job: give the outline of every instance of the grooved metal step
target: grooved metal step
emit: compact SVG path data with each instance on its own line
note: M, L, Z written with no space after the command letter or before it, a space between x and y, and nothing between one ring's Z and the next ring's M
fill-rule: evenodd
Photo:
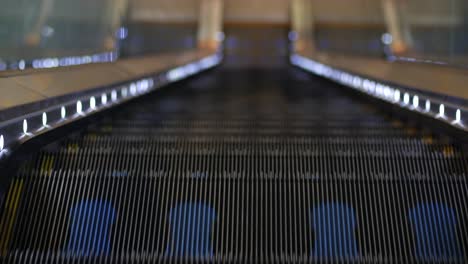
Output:
M69 262L81 260L112 263L117 262L193 261L218 262L328 262L345 261L395 263L418 261L425 262L464 262L468 256L468 226L467 189L468 159L466 146L432 136L429 132L411 128L380 113L370 106L343 94L335 85L299 72L284 70L225 72L221 70L184 83L163 95L155 95L128 106L89 127L78 137L71 137L44 149L23 164L13 180L0 223L0 257L8 262Z

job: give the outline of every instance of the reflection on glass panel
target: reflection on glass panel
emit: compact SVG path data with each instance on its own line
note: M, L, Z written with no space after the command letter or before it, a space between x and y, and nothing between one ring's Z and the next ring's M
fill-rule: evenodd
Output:
M382 34L386 31L385 27L385 23L380 1L374 0L350 0L346 1L340 0L329 0L325 1L319 0L311 0L313 3L312 8L315 24L314 28L315 46L320 50L358 55L375 56L383 56L383 45L381 41Z
M31 68L49 68L99 62L109 62L121 57L158 53L179 51L197 47L198 16L200 0L0 0L0 57L0 70L21 70Z
M125 23L125 27L128 31L128 35L121 45L121 56L125 57L132 56L137 56L149 54L181 51L195 48L197 44L198 16L199 12L200 0L131 0L129 3L129 14Z
M58 64L81 64L78 62L92 62L96 60L110 60L116 47L115 29L119 26L126 0L82 0L78 1L72 0L0 0L0 39L0 58L3 62L2 68L22 69L29 66L44 67L61 66ZM84 55L111 54L107 56L86 56ZM60 60L60 58L69 58L66 60Z
M385 56L389 59L396 59L414 62L418 62L468 66L468 1L464 0L333 0L326 1L313 0L312 16L314 21L314 37L315 45L319 50L347 54L373 56Z
M454 64L468 66L468 1L464 0L407 0L399 2L401 16L399 17L401 25L406 23L408 48L395 55L419 61Z

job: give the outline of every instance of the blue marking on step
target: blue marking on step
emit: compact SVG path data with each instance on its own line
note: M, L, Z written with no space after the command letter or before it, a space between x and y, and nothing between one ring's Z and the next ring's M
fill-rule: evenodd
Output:
M216 213L214 209L203 203L182 203L171 209L169 215L169 219L171 227L171 241L166 252L166 256L173 257L200 258L204 258L213 256L213 250L211 241L213 224L216 218Z
M110 252L110 229L115 221L116 215L115 210L111 204L112 203L102 200L83 200L70 209L70 234L68 244L68 252L76 256L84 257L108 255Z
M457 230L457 219L455 210L441 203L423 203L418 205L409 212L409 219L412 225L415 236L416 248L415 256L419 259L425 261L461 260L464 257L460 250L456 234Z
M311 217L311 225L315 233L315 246L312 252L312 256L319 259L326 258L330 258L334 259L339 258L354 258L358 256L357 243L354 236L354 231L356 224L355 212L353 208L345 204L339 203L325 203L312 209L310 219Z

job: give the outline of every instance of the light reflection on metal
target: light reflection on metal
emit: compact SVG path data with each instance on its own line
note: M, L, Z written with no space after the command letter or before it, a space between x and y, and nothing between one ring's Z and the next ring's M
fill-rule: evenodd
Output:
M61 108L61 118L64 119L66 118L66 109L63 105Z
M81 101L77 101L76 106L76 110L77 114L82 114L83 110L82 103Z
M112 90L111 95L111 99L114 103L117 99L117 92L114 90Z
M46 127L47 125L47 120L48 122L47 118L47 114L45 111L42 115L42 123L43 127Z
M23 133L26 134L28 133L28 124L26 119L23 120L22 130L23 128Z
M90 108L91 110L95 110L96 108L96 100L94 96L93 95L90 99Z
M439 108L439 115L440 117L444 117L445 115L445 105L443 104L441 104Z
M430 112L431 108L431 104L430 100L426 100L426 103L425 108L426 112Z
M413 98L413 106L414 108L418 108L419 106L419 97L415 95Z
M101 95L101 101L103 105L106 105L107 103L107 96L105 93Z

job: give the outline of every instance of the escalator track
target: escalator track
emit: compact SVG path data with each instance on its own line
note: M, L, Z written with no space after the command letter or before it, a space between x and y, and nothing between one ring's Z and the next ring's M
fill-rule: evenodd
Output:
M218 70L181 83L116 110L78 132L41 149L22 164L11 183L0 222L0 259L5 262L145 262L168 261L243 262L291 262L295 263L348 261L390 263L413 262L464 262L468 256L468 224L467 189L468 159L466 145L449 138L442 138L394 119L358 98L350 97L336 84L288 68L264 70Z

